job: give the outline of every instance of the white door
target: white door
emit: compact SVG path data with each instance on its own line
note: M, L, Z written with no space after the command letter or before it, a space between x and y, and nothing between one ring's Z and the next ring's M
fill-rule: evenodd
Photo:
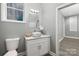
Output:
M38 53L40 53L39 49L39 45L37 44L32 44L34 45L29 45L27 48L27 55L30 56L39 56L40 54Z
M49 46L48 42L44 42L40 43L40 47L39 45L40 49L40 55L44 55L44 54L48 53L49 49Z

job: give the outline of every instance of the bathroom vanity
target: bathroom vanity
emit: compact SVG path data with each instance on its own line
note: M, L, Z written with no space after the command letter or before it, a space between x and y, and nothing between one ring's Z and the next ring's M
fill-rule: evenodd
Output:
M47 54L50 50L50 36L48 35L42 35L39 37L25 37L26 45L26 55L29 56L39 56Z

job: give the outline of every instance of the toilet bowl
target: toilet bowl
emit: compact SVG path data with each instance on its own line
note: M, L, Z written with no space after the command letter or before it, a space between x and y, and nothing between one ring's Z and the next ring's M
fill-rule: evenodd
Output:
M6 39L6 45L8 52L3 55L5 56L17 56L18 54L16 50L18 48L19 42L19 38L9 38L11 39Z

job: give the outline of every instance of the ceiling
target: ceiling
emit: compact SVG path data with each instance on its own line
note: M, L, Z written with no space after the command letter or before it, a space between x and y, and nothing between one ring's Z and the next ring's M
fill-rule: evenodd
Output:
M60 11L64 16L68 16L77 15L79 14L79 4L76 4L72 5L68 7L61 9Z

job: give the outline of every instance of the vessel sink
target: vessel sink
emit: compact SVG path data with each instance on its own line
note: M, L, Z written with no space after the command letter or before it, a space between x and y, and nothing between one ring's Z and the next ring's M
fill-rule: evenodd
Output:
M42 35L41 32L33 32L32 35L34 37L38 37Z

